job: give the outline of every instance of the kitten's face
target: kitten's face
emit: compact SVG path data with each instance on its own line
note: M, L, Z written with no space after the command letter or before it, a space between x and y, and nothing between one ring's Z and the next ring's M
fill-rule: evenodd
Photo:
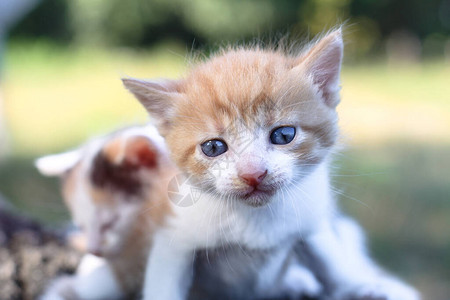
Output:
M257 50L241 50L231 51L216 57L192 70L187 78L171 85L160 84L158 93L158 84L139 81L125 80L125 84L152 113L162 109L163 119L158 121L174 158L180 168L188 173L194 181L202 185L203 190L218 194L225 199L238 199L252 206L264 205L277 193L310 173L312 168L322 161L336 140L337 132L335 105L339 102L338 87L338 77L342 52L342 39L334 33L313 47L307 54L293 58L277 52Z
M119 254L130 240L146 239L146 226L152 226L148 223L159 224L166 213L166 206L163 202L167 194L165 190L163 195L160 187L167 185L167 173L172 167L168 162L165 153L155 145L154 141L143 135L134 135L134 131L131 129L111 138L94 140L79 150L78 157L75 152L71 152L45 157L37 161L37 166L44 175L62 175L64 199L70 210L74 222L82 231L86 238L86 251L99 256L113 257ZM148 207L152 207L150 213Z
M291 74L288 62L270 54L265 57L261 54L249 59L251 53L240 52L216 59L195 74L191 81L185 84L184 97L177 109L171 130L167 135L167 141L175 156L180 167L206 185L205 188L224 196L233 196L251 205L263 205L278 191L309 172L311 166L320 162L334 142L336 136L335 113L322 103L313 87L306 82L295 82L295 74ZM238 61L232 70L218 68L226 60ZM243 74L251 70L244 78L235 79L235 73Z
M126 195L119 192L107 189L100 189L91 183L82 165L80 165L71 170L66 176L63 183L64 194L72 215L73 221L85 235L86 239L86 251L98 256L113 257L119 254L122 250L124 246L124 242L132 229L133 222L141 211L143 202L139 199L128 199Z

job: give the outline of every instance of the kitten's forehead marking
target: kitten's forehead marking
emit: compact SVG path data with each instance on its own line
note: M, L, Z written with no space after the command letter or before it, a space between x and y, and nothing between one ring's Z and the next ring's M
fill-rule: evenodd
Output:
M183 91L192 101L189 101L196 105L213 110L230 114L235 114L236 107L240 112L244 109L252 109L249 103L253 102L257 107L266 100L273 92L279 78L278 73L286 72L285 63L286 58L278 53L271 53L262 51L240 50L231 52L215 58L193 70L186 80Z

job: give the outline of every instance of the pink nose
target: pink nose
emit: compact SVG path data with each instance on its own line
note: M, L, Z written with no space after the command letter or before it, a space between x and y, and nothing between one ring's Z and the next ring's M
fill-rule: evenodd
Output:
M248 173L240 174L239 177L246 183L250 186L254 187L255 188L261 183L266 176L268 172L267 169L264 171L260 171L253 173Z

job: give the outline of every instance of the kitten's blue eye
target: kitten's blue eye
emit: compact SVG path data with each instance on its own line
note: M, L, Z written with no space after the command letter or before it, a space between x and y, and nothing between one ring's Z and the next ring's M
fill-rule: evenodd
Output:
M295 127L287 126L283 126L285 127L279 127L273 130L270 136L270 141L274 144L282 145L290 143L293 139L295 137L296 131Z
M210 140L205 142L201 144L201 148L204 154L209 157L215 157L224 153L228 150L228 146L227 145L224 141L215 139L214 140Z

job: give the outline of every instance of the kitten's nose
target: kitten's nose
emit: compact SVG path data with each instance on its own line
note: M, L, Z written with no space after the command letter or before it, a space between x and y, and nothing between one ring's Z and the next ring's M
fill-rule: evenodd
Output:
M255 188L261 183L266 176L268 172L267 169L263 171L259 171L252 173L244 173L239 175L240 178L250 186L254 187Z

